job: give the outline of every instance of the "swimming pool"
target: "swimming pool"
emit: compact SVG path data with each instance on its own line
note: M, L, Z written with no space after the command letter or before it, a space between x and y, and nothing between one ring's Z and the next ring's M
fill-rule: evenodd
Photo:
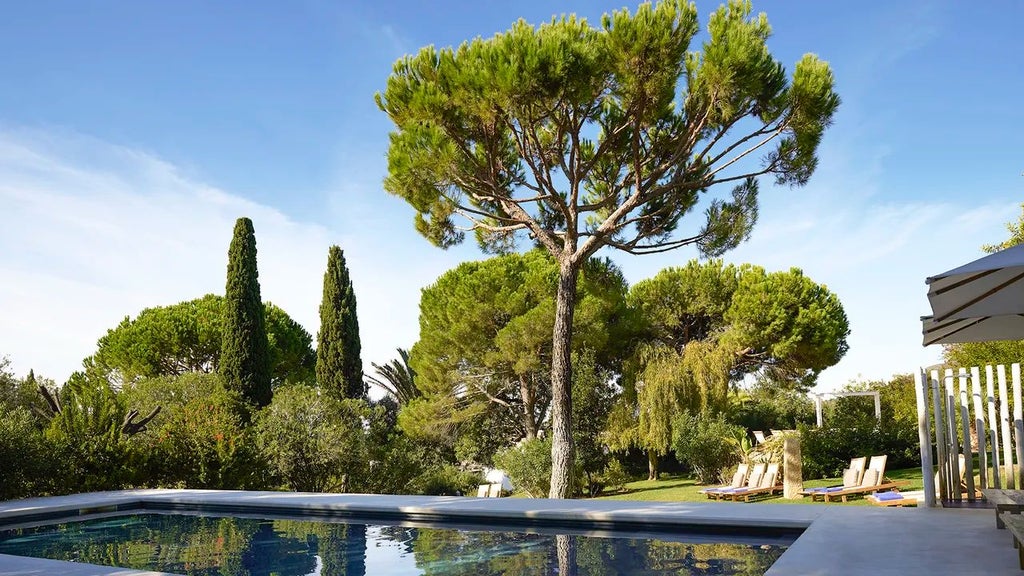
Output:
M0 553L204 576L275 574L296 576L310 574L360 576L366 574L496 575L501 574L655 575L672 574L761 575L787 549L788 539L759 537L755 540L682 533L635 534L616 537L596 536L585 533L559 534L542 531L503 530L479 526L458 529L333 519L259 518L140 511L76 521L0 530Z

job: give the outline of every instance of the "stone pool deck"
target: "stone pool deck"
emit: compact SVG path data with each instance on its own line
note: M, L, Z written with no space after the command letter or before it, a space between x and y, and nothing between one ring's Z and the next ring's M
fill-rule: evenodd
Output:
M0 524L51 523L38 518L56 513L101 513L114 508L188 506L215 507L238 512L251 507L260 512L294 515L315 511L362 516L402 517L414 521L434 521L444 518L475 524L540 522L569 523L580 520L615 525L644 525L650 529L690 526L720 530L724 527L761 531L772 528L805 531L767 572L768 576L957 574L1000 575L1022 574L1008 532L996 529L993 510L899 509L833 506L822 504L767 504L519 499L319 494L186 490L133 490L0 502ZM32 576L63 573L69 576L138 576L159 573L0 555L0 576Z

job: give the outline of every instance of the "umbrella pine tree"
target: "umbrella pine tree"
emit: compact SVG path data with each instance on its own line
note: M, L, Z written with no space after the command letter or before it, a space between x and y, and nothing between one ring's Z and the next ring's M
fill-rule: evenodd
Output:
M692 244L704 255L718 256L748 238L756 219L759 177L771 177L778 185L805 185L817 165L817 147L839 103L829 65L810 53L802 57L789 75L765 45L772 31L764 14L753 15L750 1L731 0L711 15L701 48L690 49L699 29L696 6L683 0L641 4L634 14L624 9L604 15L598 27L570 14L536 27L520 20L505 33L466 42L455 48L427 47L398 61L376 101L393 123L384 189L405 199L416 211L415 228L441 248L458 244L470 231L486 251L511 251L523 235L549 252L559 265L551 367L552 405L552 497L569 497L573 484L574 445L571 430L570 357L577 279L584 262L605 246L633 254L657 253ZM703 218L685 221L703 200ZM726 187L732 190L724 196L713 193Z

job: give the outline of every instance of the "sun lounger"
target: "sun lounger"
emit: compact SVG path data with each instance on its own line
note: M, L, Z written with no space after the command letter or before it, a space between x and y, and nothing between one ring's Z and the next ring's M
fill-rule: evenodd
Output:
M731 489L743 487L747 480L747 476L749 472L749 465L746 463L739 464L730 484L716 487L710 487L700 490L699 493L708 494L709 492L713 492L725 489ZM714 496L708 495L709 499Z
M733 492L750 488L757 488L765 472L766 464L760 463L753 466L747 478L746 485L735 488L722 488L715 490L708 490L705 494L710 498L721 499L727 497Z
M755 440L755 445L762 443L766 441L766 437L763 431L757 430L759 431L753 431L753 435Z
M894 488L904 483L885 480L884 475L887 456L883 455L881 456L873 456L865 473L860 486L840 490L831 492L827 491L820 494L826 503L837 498L841 499L842 502L847 502L847 496L887 490Z
M478 486L478 490L477 497L488 497L488 494L490 486L489 484L483 484Z
M775 490L781 490L782 486L777 484L779 466L776 462L768 465L757 487L740 489L725 494L725 497L731 498L735 502L741 498L748 503L750 496L765 494L771 495Z
M857 458L852 458L850 462L850 467L843 471L843 483L840 485L804 489L800 494L812 496L812 500L826 492L837 492L844 489L857 487L861 485L867 464L867 457L861 457Z
M892 507L917 506L917 498L908 497L894 489L893 491L871 494L865 497L869 502L877 506Z
M488 497L500 497L502 489L502 483L491 483L488 492Z

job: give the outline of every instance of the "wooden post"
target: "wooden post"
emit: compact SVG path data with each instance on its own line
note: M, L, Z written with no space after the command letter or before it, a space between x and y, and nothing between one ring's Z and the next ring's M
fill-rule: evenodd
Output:
M929 429L930 418L927 399L928 385L923 372L920 368L915 373L915 391L919 423L919 436L921 463L925 501L925 505L929 507L936 507L935 490L934 483L931 479L933 474L932 453Z
M1002 484L999 454L999 425L996 413L996 407L994 391L994 380L993 367L990 365L986 365L986 395L989 426L991 433L991 447L993 474L993 482L995 488L1001 488Z
M1017 462L1017 476L1016 481L1018 487L1024 487L1024 414L1022 414L1022 400L1020 364L1015 363L1011 365L1011 374L1013 393L1014 434Z
M982 397L982 393L980 371L979 367L971 367L971 378L975 427L978 443L979 465L979 481L980 489L986 489L988 486L988 461L987 436L985 422L985 412Z
M931 374L931 382L936 441L937 458L939 462L938 470L940 498L945 500L950 497L948 482L949 476L949 467L947 453L946 428L943 416L941 387L938 372L933 370Z
M950 474L950 491L953 501L962 501L962 491L960 487L960 469L959 462L960 446L957 441L958 432L956 428L956 420L955 383L952 369L946 369L943 380L945 385L947 408L947 421L949 444L949 450L947 454L949 458Z
M991 436L991 440L990 444L991 448L991 455L994 473L994 487L998 489L1001 488L1001 484L1000 473L1001 469L999 457L999 451L997 447L998 439L998 433L996 429L990 429Z
M960 417L962 438L963 452L965 456L963 473L968 495L968 501L973 502L975 499L975 489L973 463L973 450L971 445L969 401L967 374L966 368L960 368L958 376L959 382L960 404Z
M800 439L798 435L784 438L783 444L784 458L783 464L784 476L783 496L787 499L802 499L801 493L803 489L802 480L802 465Z
M1002 462L1005 472L1004 476L1006 488L1011 489L1017 488L1013 465L1014 461L1010 427L1009 404L1010 397L1007 391L1006 371L1004 365L996 366L999 386L1001 444L1003 452Z

